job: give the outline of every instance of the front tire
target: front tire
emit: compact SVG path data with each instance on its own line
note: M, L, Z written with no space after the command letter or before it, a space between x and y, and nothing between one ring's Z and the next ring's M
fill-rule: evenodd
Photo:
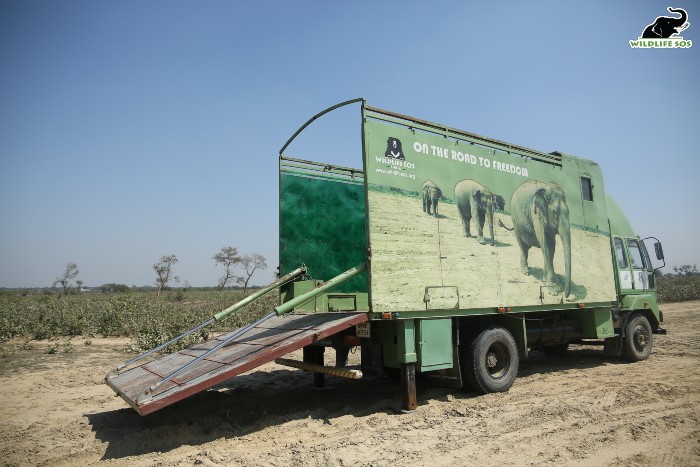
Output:
M460 347L462 366L462 373L469 385L477 392L483 394L508 391L512 385L517 374L519 363L519 357L515 341L511 334L504 328L497 326L492 326L482 330L471 342L467 341Z
M640 314L636 313L631 316L625 328L625 335L623 341L623 345L622 354L625 359L634 362L645 360L650 355L653 341L653 336L651 326L647 318Z

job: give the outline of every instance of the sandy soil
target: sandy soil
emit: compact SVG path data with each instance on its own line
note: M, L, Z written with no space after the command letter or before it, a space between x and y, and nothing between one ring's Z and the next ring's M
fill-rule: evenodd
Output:
M111 339L71 339L72 349L62 341L56 354L44 353L54 342L16 340L5 344L0 364L0 463L12 465L88 465L103 462L120 465L503 465L700 465L700 301L663 306L668 336L654 336L654 351L647 361L631 364L604 357L596 347L575 346L567 355L555 358L536 353L522 363L518 378L509 393L481 396L453 389L419 388L419 408L408 416L395 413L400 403L397 383L386 379L344 380L328 377L329 389L312 390L312 375L271 364L152 415L140 417L102 383L109 369L127 358L128 340Z

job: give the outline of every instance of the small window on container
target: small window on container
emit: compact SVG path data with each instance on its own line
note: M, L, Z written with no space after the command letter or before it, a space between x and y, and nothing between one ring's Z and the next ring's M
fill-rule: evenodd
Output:
M590 178L582 177L581 179L582 191L582 195L584 200L589 201L593 201L592 187L591 180Z

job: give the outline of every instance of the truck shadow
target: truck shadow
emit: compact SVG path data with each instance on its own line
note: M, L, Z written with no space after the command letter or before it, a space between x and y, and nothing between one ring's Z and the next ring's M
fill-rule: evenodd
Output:
M326 376L326 389L312 389L313 375L300 371L283 369L267 372L261 372L238 376L212 390L206 391L144 417L127 407L122 409L85 415L97 439L107 444L102 460L116 459L156 452L166 452L184 445L198 445L222 438L230 439L256 432L265 428L311 417L329 423L329 419L346 415L362 416L381 412L394 413L392 407L400 407L399 383L387 378L366 378L362 380L350 380Z
M222 438L231 439L296 420L309 418L331 424L332 419L346 415L361 417L378 413L397 414L401 405L400 385L398 381L381 377L349 380L327 376L325 389L312 389L313 375L299 371L282 369L239 376L228 382L149 415L142 417L129 407L122 409L85 415L97 439L107 444L102 460L117 459L157 452L166 452L185 445L199 445ZM564 356L552 357L539 352L532 352L529 359L521 361L518 378L564 370L591 368L617 362L604 356L600 350L576 347ZM455 388L428 387L419 380L417 397L420 406L430 400L444 400L479 397L476 393Z

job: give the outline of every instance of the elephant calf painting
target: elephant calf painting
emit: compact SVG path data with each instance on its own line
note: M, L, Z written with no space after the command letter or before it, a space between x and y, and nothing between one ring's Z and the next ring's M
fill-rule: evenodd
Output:
M438 202L442 194L440 189L432 180L428 179L422 185L421 192L422 190L423 211L429 215L438 216Z
M490 244L495 245L493 229L493 193L486 187L473 180L467 179L457 183L455 187L455 197L457 204L458 210L464 225L466 236L471 238L470 226L470 222L473 217L476 224L477 236L477 241L481 244L486 244L483 234L484 223L488 217L489 224Z
M531 247L541 248L544 259L544 280L546 285L555 287L556 294L560 291L556 285L553 264L557 233L560 237L563 247L565 266L565 281L564 296L569 297L571 288L571 239L569 219L569 209L567 205L563 188L555 183L549 183L532 180L527 180L514 191L511 201L511 211L515 236L521 251L521 270L525 275L529 275L528 260L528 254Z

